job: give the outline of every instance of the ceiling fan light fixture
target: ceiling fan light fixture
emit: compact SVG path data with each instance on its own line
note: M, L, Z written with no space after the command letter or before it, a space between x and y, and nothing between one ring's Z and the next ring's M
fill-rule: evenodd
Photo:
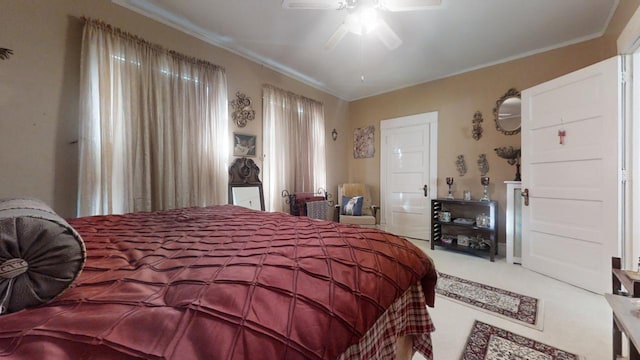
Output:
M344 23L349 32L353 33L357 35L362 35L362 28L359 17L358 17L356 13L351 13L346 16Z
M344 23L350 32L359 35L369 34L375 30L381 22L376 10L370 7L360 9L358 12L349 13L346 18Z
M338 10L347 10L348 13L344 21L325 43L325 49L331 51L349 32L358 35L372 34L376 35L389 50L393 50L399 47L403 42L386 21L379 16L378 10L395 11L402 11L423 10L437 8L441 6L443 0L282 0L282 7L290 9L323 9L332 8Z
M375 8L369 7L361 9L359 15L362 28L367 34L373 31L380 23L380 19L377 12Z

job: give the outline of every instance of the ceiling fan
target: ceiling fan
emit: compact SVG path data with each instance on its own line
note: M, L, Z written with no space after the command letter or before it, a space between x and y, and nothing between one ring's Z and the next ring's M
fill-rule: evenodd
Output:
M331 10L347 10L348 13L345 20L331 36L327 41L324 46L326 50L332 50L343 37L350 32L359 35L374 33L384 44L389 50L393 50L402 44L402 40L399 37L383 19L379 17L377 11L379 10L395 12L432 9L441 5L441 0L283 0L282 5L284 9Z

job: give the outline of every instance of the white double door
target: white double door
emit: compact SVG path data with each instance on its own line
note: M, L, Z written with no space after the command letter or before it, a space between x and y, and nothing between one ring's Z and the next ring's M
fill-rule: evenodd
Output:
M621 119L621 103L622 87L620 81L621 58L615 57L526 90L522 91L522 189L528 193L528 205L523 202L522 266L597 293L611 292L611 256L619 256L622 227L623 196L622 165L624 128Z
M436 196L437 166L437 126L438 112L430 112L381 121L381 225L388 231L401 236L426 240L430 239L430 207L431 199Z

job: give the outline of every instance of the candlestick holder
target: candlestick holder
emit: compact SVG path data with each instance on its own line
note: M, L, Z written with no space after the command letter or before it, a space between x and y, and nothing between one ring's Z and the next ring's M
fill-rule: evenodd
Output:
M490 201L490 199L488 195L488 187L490 183L490 178L485 176L482 176L481 179L481 183L483 186L483 195L480 199L480 201Z
M449 188L448 192L447 199L454 199L454 197L452 193L452 186L454 181L453 177L446 177L446 182Z

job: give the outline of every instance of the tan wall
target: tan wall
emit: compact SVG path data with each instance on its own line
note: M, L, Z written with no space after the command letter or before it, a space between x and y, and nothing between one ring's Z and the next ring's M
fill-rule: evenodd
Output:
M504 224L506 200L506 186L502 181L514 179L515 168L496 155L494 148L502 146L520 147L520 134L509 136L504 135L496 130L493 114L494 103L511 88L521 91L527 88L616 55L616 39L640 2L622 0L604 36L600 38L466 73L410 87L396 91L352 102L349 107L350 131L371 125L375 125L375 157L367 159L355 159L349 155L349 181L365 182L372 185L374 201L379 201L380 171L380 121L413 114L438 111L438 196L445 196L447 192L445 177L454 176L454 196L461 199L463 190L471 190L473 198L479 198L482 193L479 170L476 162L480 154L486 154L490 168L488 175L492 181L489 190L490 197L499 202L499 240L504 243ZM472 120L475 111L480 111L484 117L482 138L478 141L472 138ZM458 154L463 154L469 171L462 177L458 176L455 161ZM353 147L352 135L348 146Z
M358 101L350 104L278 73L105 0L0 0L0 46L14 49L14 56L0 63L0 197L33 196L43 200L64 216L75 216L77 183L77 145L70 143L78 139L78 87L82 15L99 19L162 46L224 66L227 71L229 99L233 99L235 91L242 91L252 98L258 118L242 130L230 125L230 130L259 135L258 152L261 153L261 85L267 83L292 91L324 103L327 134L335 127L339 134L336 143L327 135L328 190L334 193L338 183L348 180L365 181L373 185L375 198L379 199L379 152L374 159L354 160L352 156L352 135L354 128L376 124L376 146L379 150L379 120L429 111L439 111L439 183L444 177L456 174L453 162L457 154L466 154L469 170L464 178L456 178L456 191L469 187L476 196L480 188L475 160L480 153L488 154L491 169L489 175L492 179L491 195L500 201L504 212L504 187L499 181L512 178L514 170L492 152L494 147L519 144L519 136L498 135L494 127L491 113L495 100L510 87L522 89L590 64L615 54L615 39L637 7L640 0L622 0L606 35L599 39L504 64ZM479 142L470 138L471 120L476 109L483 113L485 134Z
M261 88L264 83L269 83L324 103L327 134L335 127L340 135L348 133L347 122L348 103L231 53L140 15L106 0L0 0L0 46L14 50L14 55L8 60L0 61L0 170L0 197L27 196L36 197L46 202L62 215L68 217L74 216L76 211L78 159L77 145L70 143L78 139L78 93L82 24L80 16L96 18L157 44L225 67L227 72L229 100L234 99L236 91L243 92L252 98L258 118L241 130L231 123L230 130L258 135L258 155L262 148L262 107ZM328 189L336 188L338 183L343 181L347 172L345 154L348 148L347 137L341 135L335 143L327 136Z

